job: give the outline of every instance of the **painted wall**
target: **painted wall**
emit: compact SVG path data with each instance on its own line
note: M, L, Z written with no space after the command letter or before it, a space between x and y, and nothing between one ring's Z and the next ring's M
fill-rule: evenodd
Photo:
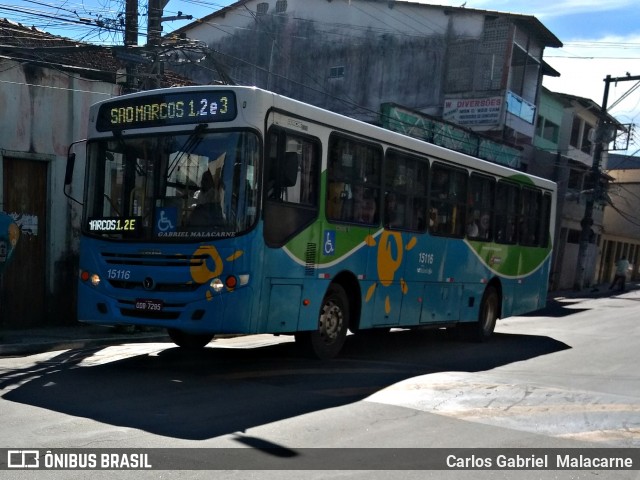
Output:
M64 304L64 292L74 291L77 273L74 266L78 251L81 207L64 197L63 186L66 166L67 150L72 142L86 137L89 106L97 101L111 97L119 92L119 87L105 82L86 80L67 72L5 60L0 69L0 169L0 210L4 210L4 176L3 159L10 158L47 162L47 184L48 216L45 224L37 227L46 229L48 242L46 256L46 271L47 299L49 312L55 316L56 310L74 308ZM76 170L73 183L68 191L81 200L83 188L84 143L77 151ZM35 299L22 299L32 303Z

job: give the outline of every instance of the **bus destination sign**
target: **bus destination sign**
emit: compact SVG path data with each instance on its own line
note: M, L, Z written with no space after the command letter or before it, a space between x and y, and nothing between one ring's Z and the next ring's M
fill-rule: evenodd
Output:
M129 98L115 99L100 106L96 123L96 129L100 132L124 129L137 128L144 128L195 123L231 121L236 117L237 111L235 95L232 91L176 91L159 95L141 96L133 96Z
M141 233L142 221L142 217L121 218L119 217L103 217L101 218L90 218L87 225L89 232L97 234L120 234L128 236L136 236Z

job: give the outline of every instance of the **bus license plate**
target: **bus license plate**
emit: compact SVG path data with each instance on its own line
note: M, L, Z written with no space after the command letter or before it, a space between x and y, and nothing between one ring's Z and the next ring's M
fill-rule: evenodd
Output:
M145 311L156 312L162 311L163 307L163 301L159 300L151 299L136 299L135 304L135 310Z

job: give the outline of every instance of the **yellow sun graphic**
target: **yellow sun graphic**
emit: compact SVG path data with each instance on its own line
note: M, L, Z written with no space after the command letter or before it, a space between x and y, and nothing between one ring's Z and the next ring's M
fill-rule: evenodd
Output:
M384 230L380 236L377 244L373 235L368 235L365 239L365 243L371 247L378 245L377 256L377 270L379 283L384 287L388 287L393 284L395 275L402 264L404 250L409 251L415 247L417 240L415 236L410 239L406 246L403 246L402 239L402 235L398 232L393 232ZM368 290L364 302L368 302L373 296L377 287L377 281ZM400 281L400 287L403 294L406 295L408 291L408 286L405 280L401 276ZM391 303L388 294L385 299L385 314L391 313Z

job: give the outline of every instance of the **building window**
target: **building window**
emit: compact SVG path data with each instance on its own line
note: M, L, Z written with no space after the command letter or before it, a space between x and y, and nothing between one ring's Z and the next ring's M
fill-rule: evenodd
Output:
M573 121L570 142L571 146L584 152L585 153L590 154L592 146L591 135L594 127L577 116L574 116Z
M593 128L590 124L585 123L583 133L581 145L581 150L585 153L590 154L591 152L592 143L590 138L592 134Z
M538 115L536 123L536 127L535 134L540 137L542 137L542 131L544 124L544 117Z
M262 2L257 5L257 11L256 9L257 15L265 15L267 12L269 8L269 4L266 2Z
M559 126L552 122L546 119L543 119L544 123L542 127L541 136L544 139L554 143L558 143L559 133Z
M329 78L343 78L345 73L345 67L343 66L336 66L330 68Z
M572 126L570 141L570 145L575 148L579 148L580 144L580 136L581 122L580 117L574 116Z
M287 9L287 0L277 0L276 5L276 13L284 13Z
M581 191L583 182L584 172L583 170L570 169L569 173L568 184L568 189L579 191Z
M572 244L579 244L580 242L581 231L573 229L570 229L568 233L567 239L567 243Z

